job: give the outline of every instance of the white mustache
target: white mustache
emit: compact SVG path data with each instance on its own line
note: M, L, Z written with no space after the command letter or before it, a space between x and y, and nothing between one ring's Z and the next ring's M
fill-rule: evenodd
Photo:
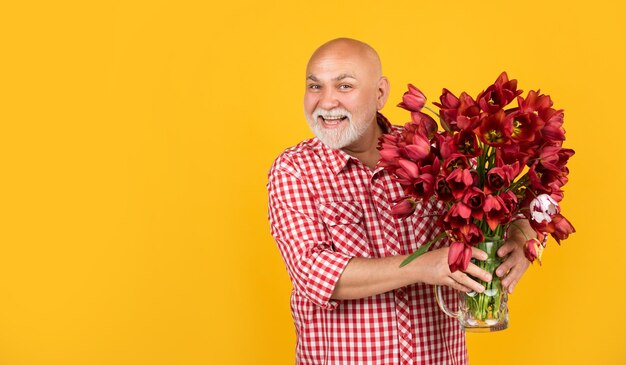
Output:
M326 110L321 108L317 108L312 114L313 120L317 120L320 116L325 119L332 118L343 117L347 117L350 121L352 117L352 116L350 112L342 108L335 108L330 110Z

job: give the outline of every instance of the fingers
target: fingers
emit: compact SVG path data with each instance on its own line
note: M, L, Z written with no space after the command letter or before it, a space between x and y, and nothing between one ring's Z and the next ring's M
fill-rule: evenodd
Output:
M504 261L496 270L496 275L501 278L502 278L513 268L515 261L515 260L510 258L505 260Z
M497 254L500 257L504 257L512 252L515 248L517 244L518 243L512 240L509 240L506 242L498 249Z
M496 276L503 278L501 282L504 288L510 293L512 293L515 286L528 268L530 264L524 255L521 246L510 245L513 249L507 253L508 257L504 261L496 270Z
M472 257L482 261L486 260L488 257L487 253L475 247L472 247Z
M481 293L485 290L485 287L479 283L468 276L467 274L458 271L450 275L451 279L461 286L468 290L461 290L465 292L474 291Z
M472 263L470 263L466 271L465 270L466 274L470 275L476 278L486 282L490 282L492 280L492 276L490 273L483 269Z
M447 286L452 288L455 290L467 293L473 290L471 288L461 284L455 280L450 277L449 276Z
M519 260L512 268L506 276L502 281L503 288L504 286L511 295L515 286L530 264L525 258L523 260Z
M485 290L485 287L475 280L470 277L469 275L486 282L490 282L492 278L491 274L475 265L476 264L470 262L465 272L458 271L450 274L451 280L455 282L448 286L450 286L458 290L465 292L473 291L481 293ZM488 257L487 253L475 247L472 247L472 257L482 261L486 260ZM459 286L463 289L458 289L457 286Z

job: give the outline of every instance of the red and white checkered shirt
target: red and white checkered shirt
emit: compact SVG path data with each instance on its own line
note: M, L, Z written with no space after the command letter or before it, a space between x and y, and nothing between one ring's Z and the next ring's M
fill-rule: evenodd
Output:
M390 213L392 202L403 195L401 186L393 181L386 170L378 168L373 171L358 160L340 150L333 150L314 137L286 150L276 159L269 173L269 217L272 234L276 241L293 285L291 308L297 336L296 363L301 365L326 364L468 364L464 331L457 320L448 317L438 308L432 286L418 283L381 294L356 300L334 300L330 298L341 274L352 257L368 257L375 258L411 253L440 232L430 215L441 213L442 206L433 201L421 205L415 215L405 219L395 219ZM457 303L456 291L444 289L447 303ZM400 127L393 127L380 117L379 122L385 131L398 132ZM433 249L443 246L444 242L438 242Z

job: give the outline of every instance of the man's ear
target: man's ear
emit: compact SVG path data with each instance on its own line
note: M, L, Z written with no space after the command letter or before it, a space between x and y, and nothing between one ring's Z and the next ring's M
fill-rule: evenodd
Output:
M385 105L387 101L389 95L390 89L390 85L388 80L386 77L382 76L379 80L377 88L377 110L381 110Z

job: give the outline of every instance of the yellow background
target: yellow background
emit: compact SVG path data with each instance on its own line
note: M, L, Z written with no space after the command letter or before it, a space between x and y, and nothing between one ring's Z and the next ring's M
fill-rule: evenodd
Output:
M626 10L617 1L601 0L590 2L532 0L520 2L356 1L234 1L118 1L2 2L0 19L0 365L75 364L293 364L295 336L288 301L291 286L267 225L265 181L272 160L285 148L311 136L302 113L305 64L311 52L324 41L340 36L356 37L377 48L393 89L384 113L398 125L408 120L408 113L395 107L410 81L435 101L443 87L476 95L506 69L525 91L539 87L566 111L567 147L575 148L563 211L579 231L559 247L550 239L543 266L533 265L510 300L511 328L499 334L468 334L471 363L548 364L566 363L619 364L626 362L624 273L626 250L622 234L624 198L624 95L626 55Z

